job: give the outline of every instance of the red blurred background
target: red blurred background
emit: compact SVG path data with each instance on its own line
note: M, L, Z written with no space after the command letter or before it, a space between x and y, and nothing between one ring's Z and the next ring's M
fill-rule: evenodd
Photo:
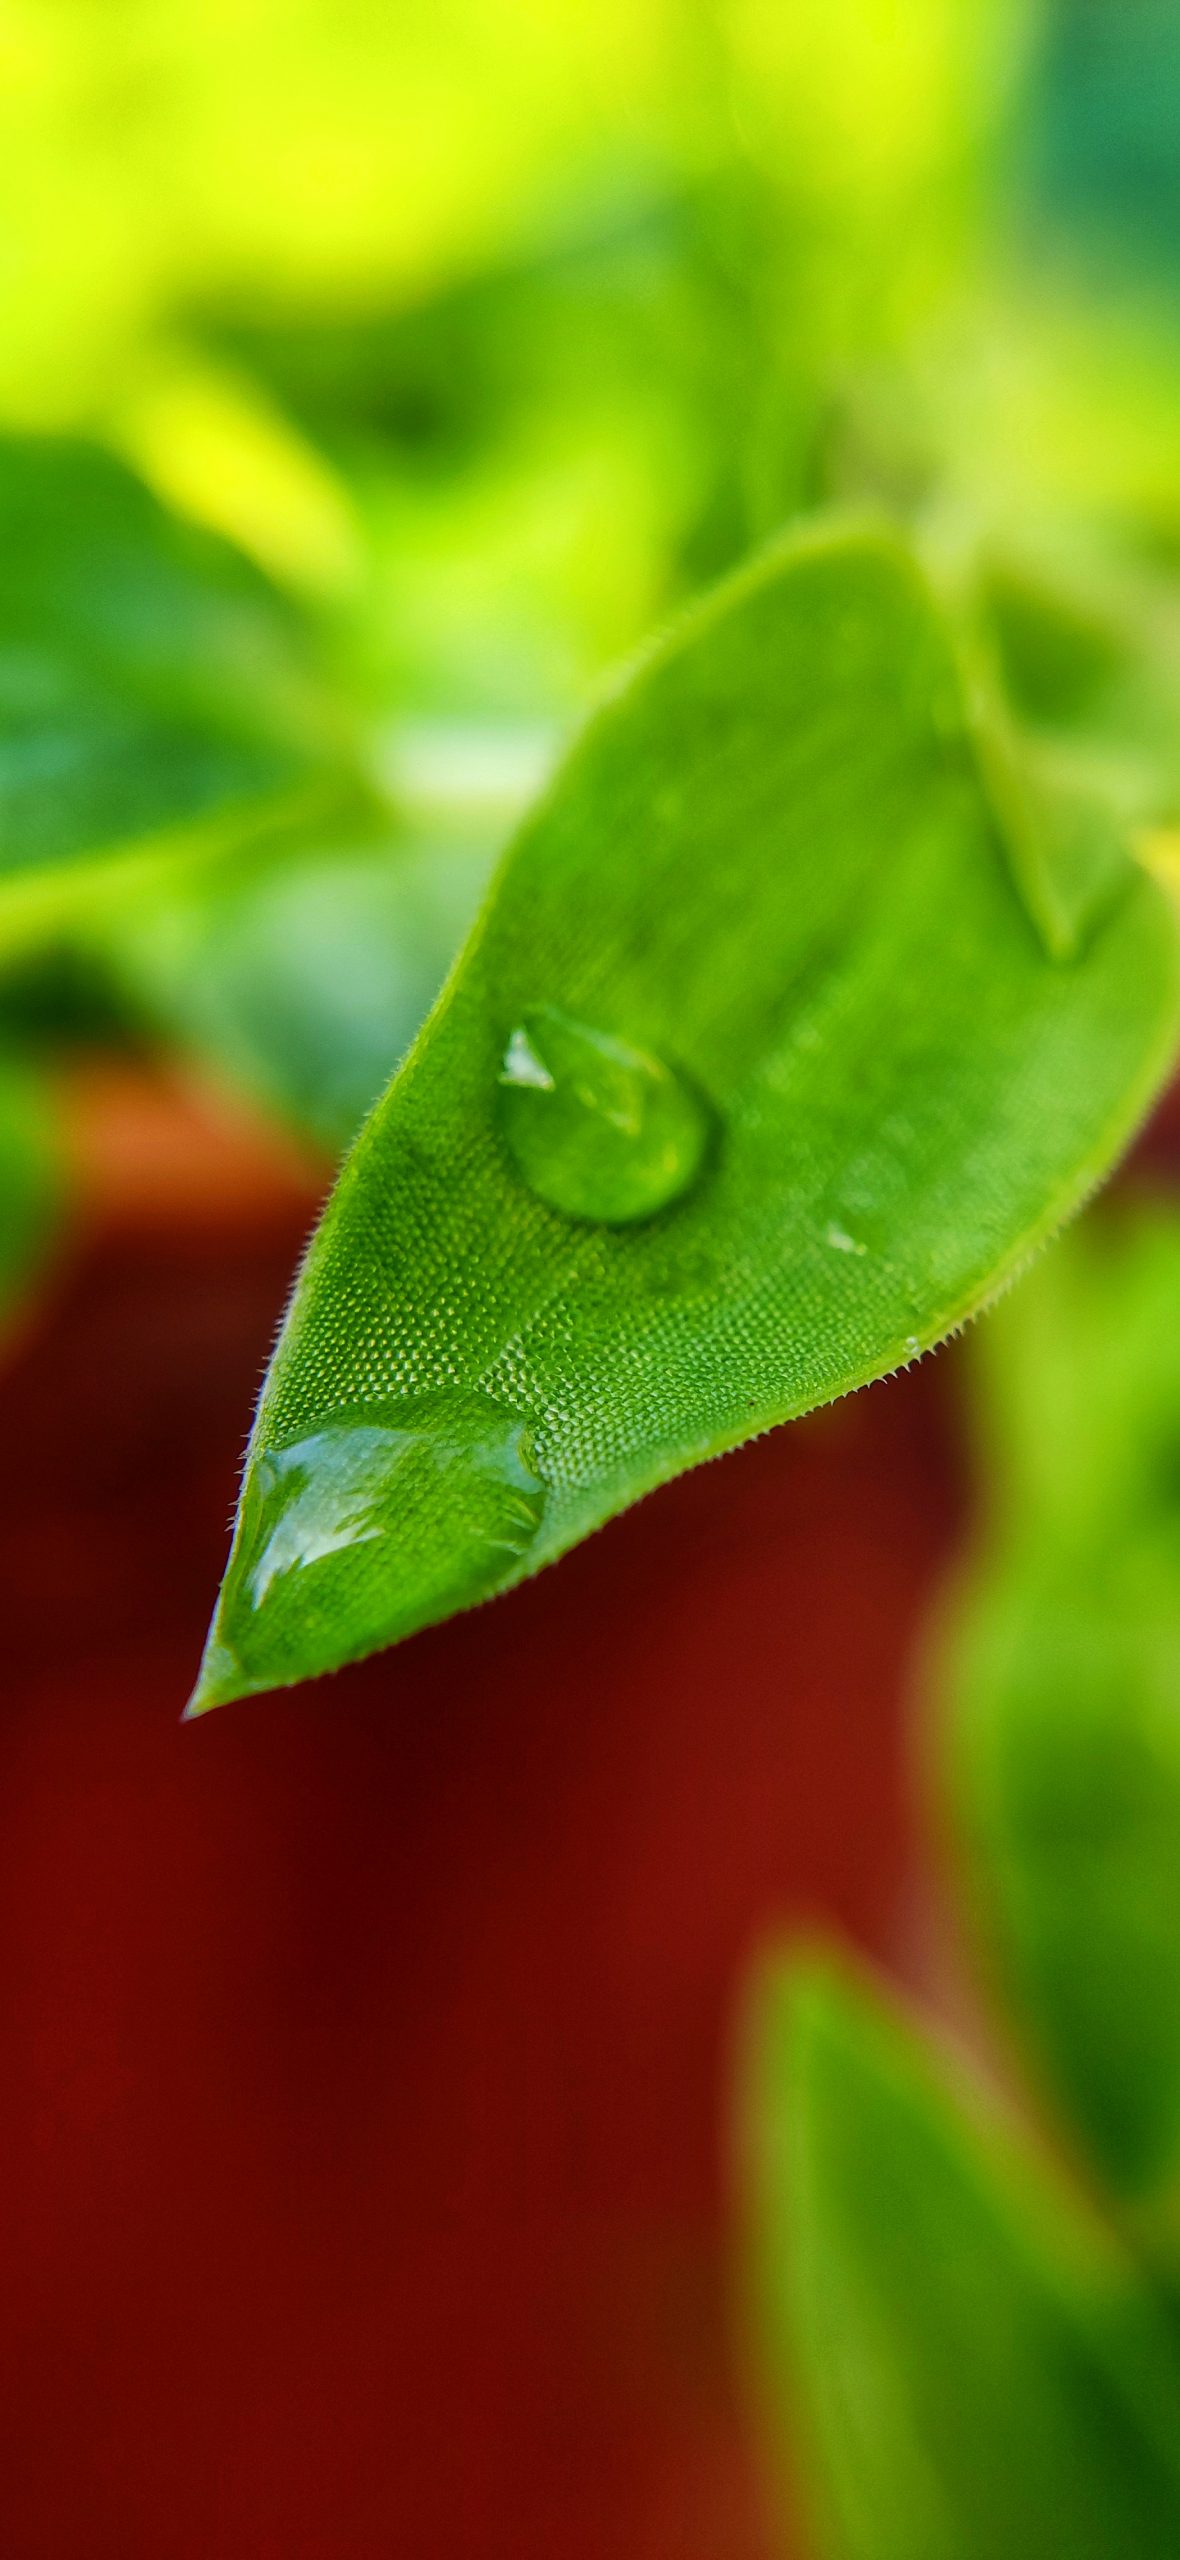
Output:
M905 1945L913 1863L902 1734L913 1631L957 1529L953 1360L933 1363L681 1481L520 1592L354 1671L184 1727L178 1722L219 1572L243 1431L316 1190L307 1169L180 1092L105 1069L72 1089L88 1205L57 1283L0 1377L8 1666L0 1853L3 2372L0 2548L28 2560L510 2560L762 2560L785 2545L760 2485L735 2382L727 2078L745 1961L767 1933L820 1917L889 1959Z

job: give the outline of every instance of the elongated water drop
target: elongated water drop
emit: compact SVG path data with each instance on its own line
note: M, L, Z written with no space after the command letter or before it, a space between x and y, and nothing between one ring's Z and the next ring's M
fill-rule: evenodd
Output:
M500 1074L501 1124L509 1149L525 1181L540 1198L569 1217L606 1224L625 1224L647 1219L677 1200L697 1179L709 1142L712 1122L706 1104L683 1078L653 1054L580 1022L552 1005L531 1009L510 1035Z
M546 1500L526 1421L481 1392L443 1390L336 1409L296 1441L260 1452L249 1469L236 1539L190 1715L233 1697L331 1668L480 1598L509 1577L534 1540Z

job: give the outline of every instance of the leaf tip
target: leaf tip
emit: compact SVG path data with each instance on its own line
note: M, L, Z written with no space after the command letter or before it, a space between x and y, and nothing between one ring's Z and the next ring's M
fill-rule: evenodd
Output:
M181 1722L196 1721L220 1706L232 1703L246 1693L248 1686L237 1658L232 1651L218 1636L216 1618L206 1644L195 1684L182 1713Z

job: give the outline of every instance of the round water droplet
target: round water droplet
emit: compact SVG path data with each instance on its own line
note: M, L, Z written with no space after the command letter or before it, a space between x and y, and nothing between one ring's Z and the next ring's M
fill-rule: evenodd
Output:
M528 1424L482 1392L437 1391L337 1409L297 1441L261 1452L249 1472L235 1544L194 1707L334 1667L481 1597L509 1577L536 1537L546 1493L534 1464Z
M649 1218L685 1194L698 1177L709 1142L712 1121L705 1103L681 1076L652 1054L573 1019L552 1005L530 1009L509 1038L500 1075L501 1125L515 1163L533 1192L571 1218L623 1225Z

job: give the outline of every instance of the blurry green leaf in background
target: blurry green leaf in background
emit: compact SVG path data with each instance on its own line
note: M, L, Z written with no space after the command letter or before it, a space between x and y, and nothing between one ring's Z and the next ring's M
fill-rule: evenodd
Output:
M966 2078L952 2073L878 1995L832 1962L803 1959L767 1978L754 2008L755 2056L749 2103L756 2292L767 2381L778 2413L793 2387L822 2560L1164 2560L1180 2541L1180 2444L1174 2419L1180 2367L1174 2339L1149 2287Z
M1108 261L1113 249L1156 264L1171 285L1180 279L1180 170L1176 150L1176 101L1180 91L1180 20L1170 0L1055 0L1048 9L1036 80L1037 125L1036 164L1040 201L1052 216L1081 226L1091 252Z
M1094 1221L1002 1311L978 1355L981 1430L991 1454L990 1531L952 1631L955 1714L948 1735L949 1765L974 1914L1016 2037L1061 2121L1130 2216L1142 2244L1180 2269L1180 1223L1158 1210L1119 1223Z
M37 1081L14 1060L0 1060L0 1324L18 1310L36 1280L55 1237L61 1211L64 1177L61 1139L48 1102Z
M480 837L442 841L377 831L372 815L342 813L339 819L282 830L226 860L176 869L146 898L136 891L106 900L85 937L86 954L135 1020L204 1064L208 1074L246 1094L334 1159L342 1153L406 1052L441 985L485 886L490 856Z
M803 1961L759 2012L751 2122L766 2384L780 2425L786 2374L798 2384L798 2458L821 2515L821 2549L843 2560L1019 2560L1040 2549L1112 2555L1170 2548L1175 2539L1178 2349L1168 2305L1180 2271L1180 1223L1171 1207L1142 1203L1092 1219L1011 1296L974 1345L978 1435L985 1472L984 1532L933 1648L940 1782L949 1800L969 1923L995 2002L994 2024L1063 2152L1091 2181L1118 2248L1070 2202L1063 2173L1043 2168L1021 2197L995 2151L981 2094L935 2097L931 2062L832 1967ZM1010 2295L1017 2261L1056 2297L1060 2333Z
M79 441L0 438L0 892L6 876L155 841L194 823L239 813L303 779L324 722L293 615L262 577L228 547L170 517L115 458Z

